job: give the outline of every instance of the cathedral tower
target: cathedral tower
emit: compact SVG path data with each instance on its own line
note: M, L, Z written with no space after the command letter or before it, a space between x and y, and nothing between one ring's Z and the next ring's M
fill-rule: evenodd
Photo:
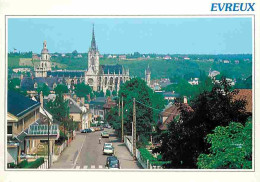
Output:
M99 53L98 49L96 45L95 37L94 28L94 24L93 26L93 30L92 34L91 47L89 48L88 57L88 70L92 69L96 75L99 71Z
M47 77L47 71L51 71L51 65L49 52L47 48L47 43L48 42L44 41L43 46L43 48L41 52L41 58L40 65L37 65L35 68L35 76L38 77Z
M146 70L145 71L145 80L148 86L150 87L151 76L151 72L149 67L149 63L148 66Z

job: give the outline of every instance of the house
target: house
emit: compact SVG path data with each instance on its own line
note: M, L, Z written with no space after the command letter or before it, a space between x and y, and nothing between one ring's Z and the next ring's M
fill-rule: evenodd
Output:
M224 65L225 64L229 64L231 62L228 60L223 60Z
M233 61L236 63L234 64L239 64L241 62L238 60Z
M119 60L126 60L126 55L119 55Z
M189 84L194 85L198 85L199 83L199 78L190 78L192 79L188 81Z
M107 97L106 102L103 106L104 110L104 114L105 116L107 112L108 113L111 109L112 108L116 106L118 104L114 101L116 100L112 100L111 97Z
M233 99L235 100L239 100L243 99L246 100L247 104L246 102L246 112L252 115L252 106L253 108L252 102L253 104L252 95L252 90L250 89L237 89L238 93L239 94L234 95Z
M41 141L48 140L48 130L49 128L50 150L51 154L53 154L54 147L53 149L54 142L59 136L59 130L57 125L51 123L52 121L52 117L41 105L41 103L24 96L14 91L8 90L8 102L7 125L7 163L11 163L13 162L16 164L20 162L20 158L22 153L27 154L37 154L39 144L41 144ZM50 125L46 124L49 120Z
M187 111L191 112L194 110L188 105L187 100L187 99L188 98L184 97L184 102L182 103L169 104L159 115L159 119L158 124L160 130L167 130L168 128L168 124L175 120L173 119L177 119L179 118L181 113L181 109L183 109Z
M95 121L97 117L101 117L101 120L104 120L104 116L105 112L104 107L103 107L106 102L106 97L98 97L94 100L89 102L89 107L91 112L93 116L93 118Z
M84 101L82 102L78 97L76 102L73 98L70 97L66 100L68 100L69 110L69 115L76 124L76 130L80 130L82 129L89 128L88 115L86 107L84 105Z
M164 92L162 93L165 100L169 101L173 101L177 99L178 98L180 98L180 94L173 92Z
M168 55L167 55L162 58L165 60L171 60L172 58Z

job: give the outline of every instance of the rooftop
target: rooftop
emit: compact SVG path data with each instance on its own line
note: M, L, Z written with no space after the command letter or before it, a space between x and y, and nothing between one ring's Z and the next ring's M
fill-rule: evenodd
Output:
M21 94L14 91L9 90L8 93L8 112L17 117L20 117L27 113L31 111L35 108L41 105L39 104L41 103L32 100L29 98L22 95Z

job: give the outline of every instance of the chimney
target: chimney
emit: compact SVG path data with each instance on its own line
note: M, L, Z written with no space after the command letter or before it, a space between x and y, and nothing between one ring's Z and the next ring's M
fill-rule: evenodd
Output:
M43 109L43 94L41 90L40 95L40 100L41 106Z
M21 80L23 80L23 74L21 74L20 79Z
M183 103L186 104L187 104L187 96L184 96L184 100Z

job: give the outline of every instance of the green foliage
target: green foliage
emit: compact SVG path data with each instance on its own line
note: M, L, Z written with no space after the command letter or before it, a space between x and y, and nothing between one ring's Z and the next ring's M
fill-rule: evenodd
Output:
M197 168L197 159L200 154L209 152L209 144L204 140L207 134L210 134L215 127L220 126L228 126L230 122L239 122L244 124L249 116L245 111L246 100L238 100L234 101L233 98L238 92L236 90L232 90L226 80L222 80L220 84L215 84L210 92L205 91L196 97L191 103L193 111L184 109L186 108L181 105L181 111L180 120L183 122L171 122L168 126L168 131L162 132L160 138L162 145L153 151L162 154L162 160L171 161L171 164L167 164L167 168Z
M152 165L158 166L162 166L171 162L167 161L161 161L157 158L156 158L145 148L140 148L138 149L140 152L141 158L145 161L149 160L149 163Z
M90 86L88 85L84 85L86 84L82 82L82 83L75 85L75 92L78 97L85 97L85 99L87 99L87 95L90 95L91 98L93 98L93 94L94 95Z
M109 97L111 96L111 91L107 89L106 92L106 96Z
M159 112L164 106L164 101L162 97L151 90L142 79L138 78L134 78L122 85L121 85L118 96L122 100L123 97L124 107L124 127L125 133L131 133L132 129L132 124L131 124L133 117L133 98L137 99L136 100L136 109L137 131L140 141L138 141L142 144L146 143L152 133L152 128L158 120L158 116ZM121 118L117 118L111 117L117 124L113 125L115 129L117 128L121 130ZM153 107L159 110L154 110L148 107ZM113 113L118 111L112 110ZM118 106L115 108L118 109ZM119 102L119 100L116 101ZM118 114L115 115L118 116Z
M61 95L65 93L68 93L69 91L68 87L66 85L62 84L58 84L55 88L54 90L56 94Z
M45 84L42 84L39 88L38 86L37 91L39 94L42 90L43 96L48 96L50 94L50 90L48 86L44 83Z
M27 166L24 167L26 168L37 168L44 163L44 159L45 158L41 157L32 162L29 162Z
M114 89L112 92L113 97L114 96L118 95L117 94L117 93Z
M224 127L218 126L213 130L213 134L208 134L206 138L208 143L211 144L210 150L210 154L201 154L199 155L197 164L199 168L206 169L251 169L252 167L252 121L248 121L244 127L241 123L235 123L233 122L228 125L230 126Z
M10 90L19 91L20 89L20 82L21 82L19 78L12 78L14 79L9 79L8 82L8 89Z

